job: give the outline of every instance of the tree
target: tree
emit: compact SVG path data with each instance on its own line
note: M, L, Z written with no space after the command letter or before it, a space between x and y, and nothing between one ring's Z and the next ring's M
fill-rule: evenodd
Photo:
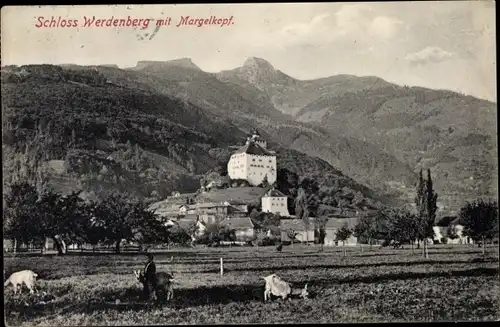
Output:
M4 194L4 234L6 238L12 238L14 241L14 251L16 251L19 245L19 242L27 243L34 240L43 241L43 236L39 228L36 203L39 196L35 187L27 183L15 183L10 186L10 191Z
M138 232L136 216L131 213L133 207L129 200L125 196L117 194L112 194L96 206L95 213L96 218L100 221L104 228L106 236L105 243L110 244L114 244L116 253L120 253L120 245L123 240L133 240L134 236L134 233Z
M192 238L186 230L179 228L175 228L175 227L170 230L168 235L169 239L169 243L183 245L188 245L192 244Z
M37 210L39 219L40 233L43 237L47 237L52 238L57 249L59 255L62 255L66 253L66 244L65 239L68 239L69 225L67 220L68 216L65 212L65 207L61 193L53 192L49 190L49 191L43 193L37 202Z
M392 227L391 226L391 209L387 208L380 208L377 212L372 222L372 228L373 238L386 241L390 241L391 236L390 232Z
M359 191L358 190L355 194L353 199L352 202L356 207L360 208L365 205L365 200L363 194Z
M297 174L285 168L279 168L277 171L277 181L276 179L277 189L284 194L293 198L297 195L297 191L299 183L299 178Z
M324 217L319 217L315 219L315 226L318 231L318 241L320 245L320 251L324 251L324 243L326 236L326 225L328 221L328 218L323 216Z
M412 253L414 250L413 246L420 233L420 227L415 215L408 211L403 209L398 209L396 210L390 210L390 222L389 241L392 240L396 241L402 244L409 242L412 244Z
M199 228L198 229L197 221L193 221L191 222L190 222L186 229L186 233L191 237L191 245L192 247L197 239L197 236Z
M223 226L219 223L217 222L213 222L206 225L206 229L204 235L199 238L198 241L205 244L207 243L210 244L218 244L223 240L222 233Z
M267 188L271 185L269 183L267 174L265 175L263 180L259 186L259 187L263 188Z
M320 197L317 194L313 193L315 194L310 194L308 197L308 202L307 200L308 205L308 209L310 216L314 217L318 217L319 216L318 211L321 201Z
M336 236L337 240L342 241L342 242L344 257L346 256L345 241L351 236L353 232L352 230L348 228L347 224L346 223L343 227L336 232Z
M260 229L258 231L257 229L255 236L255 240L254 240L257 247L261 246L265 246L264 241L267 237L267 233L264 230Z
M89 236L89 230L91 227L91 218L92 211L90 207L80 196L81 191L77 191L61 197L60 202L61 208L60 212L62 216L57 220L51 221L57 225L55 226L47 225L48 229L46 234L50 237L50 235L57 231L57 235L69 244L81 244L88 240Z
M307 196L303 188L299 188L298 194L296 199L295 202L295 212L298 219L301 219L304 225L306 233L306 244L309 240L308 241L309 218L309 209L308 205Z
M423 219L424 216L425 218L425 181L423 177L423 175L422 168L419 173L419 180L417 184L417 190L415 200L415 207L417 211L417 217L419 221L419 223L421 223ZM417 247L420 248L420 241L423 240L420 234L418 238L419 242Z
M367 241L370 247L370 251L372 248L372 241L376 236L377 234L375 222L375 217L373 216L362 216L355 227L353 232L354 236L358 238L359 239L363 239Z
M291 241L291 244L293 248L294 241L295 241L298 234L298 232L292 229L291 229L287 231L287 235L288 237Z
M170 243L170 232L162 220L158 219L154 212L147 209L145 204L141 201L131 204L129 215L129 219L132 229L130 240L133 240L139 243L143 246L151 244Z
M486 239L491 239L498 235L498 206L497 202L491 201L485 201L481 199L467 204L460 209L460 222L464 227L463 234L472 238L475 242L481 240L482 244L482 248L483 256L485 253L485 244Z
M87 204L89 215L90 216L89 223L85 237L85 241L89 243L95 247L99 242L106 240L106 230L103 221L98 219L95 214L95 210L98 204L94 202L90 202L92 203Z
M427 180L423 180L422 170L420 170L419 178L419 182L417 186L416 208L417 208L419 224L420 228L419 233L419 239L423 241L424 249L423 254L425 258L428 258L428 252L427 239L434 237L434 232L433 228L436 219L437 203L437 193L434 191L433 186L430 169L428 169Z

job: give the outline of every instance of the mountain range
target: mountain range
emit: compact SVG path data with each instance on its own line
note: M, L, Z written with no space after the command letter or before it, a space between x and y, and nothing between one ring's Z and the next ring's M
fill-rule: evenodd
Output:
M59 142L71 142L71 134L84 133L80 138L93 145L84 147L90 156L100 151L116 162L141 162L127 158L137 153L145 165L131 174L119 174L122 179L130 178L128 186L143 182L148 168L157 176L148 176L146 195L155 188L152 184L164 182L164 191L183 188L193 192L198 177L227 160L229 146L243 143L247 133L256 127L270 145L297 158L297 170L315 175L342 176L345 185L362 192L365 196L393 204L413 203L416 174L420 168L431 169L442 213L454 212L466 201L482 196L496 196L497 161L496 128L496 103L449 91L395 85L376 77L341 75L312 80L298 80L276 69L262 58L247 58L242 67L218 73L205 73L188 58L162 62L154 61L139 61L135 67L121 69L111 65L95 66L27 66L2 68L2 93L7 95L2 102L3 115L11 118L10 129L18 139L24 131L31 136L34 120L42 117L41 111L52 112L54 120L64 114L72 118ZM80 148L64 146L64 154L48 156L53 160L62 160ZM24 151L17 141L11 150L15 153ZM138 145L134 151L128 141ZM163 167L154 171L154 165ZM86 128L93 129L90 135Z

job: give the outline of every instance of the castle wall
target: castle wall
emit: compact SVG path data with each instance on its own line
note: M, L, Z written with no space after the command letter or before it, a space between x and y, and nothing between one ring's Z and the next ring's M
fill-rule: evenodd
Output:
M236 154L233 154L230 158L227 169L228 169L228 174L231 179L247 179L247 154L245 153L240 153Z
M247 174L246 178L250 184L256 186L262 183L266 175L268 180L269 184L273 184L276 180L277 176L276 167L276 156L267 156L255 155L247 154Z

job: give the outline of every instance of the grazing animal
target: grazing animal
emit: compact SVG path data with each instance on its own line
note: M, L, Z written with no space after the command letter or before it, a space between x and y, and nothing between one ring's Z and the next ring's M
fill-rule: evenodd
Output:
M36 291L35 287L37 274L30 270L25 270L17 272L16 272L11 275L6 281L3 286L6 287L11 283L14 288L14 294L17 294L17 290L18 286L21 286L21 293L22 291L22 285L25 284L28 288L29 289L31 294L35 293Z
M264 293L264 301L267 301L271 294L280 297L284 300L291 297L298 296L302 298L307 298L309 294L307 290L307 283L303 289L294 288L288 283L275 274L273 274L265 277L262 277L266 283Z
M155 276L156 278L156 282L155 284L157 288L153 290L153 298L156 299L156 289L160 289L165 293L167 297L167 302L173 298L173 282L175 282L173 275L165 272L157 272ZM138 270L133 272L134 273L138 281L144 285L146 282L144 274L142 270Z

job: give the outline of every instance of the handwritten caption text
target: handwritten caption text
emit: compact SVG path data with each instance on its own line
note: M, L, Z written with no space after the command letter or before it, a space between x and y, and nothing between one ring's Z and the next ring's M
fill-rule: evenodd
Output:
M163 17L158 19L150 18L137 18L129 16L125 17L116 17L112 16L107 18L98 18L95 16L83 16L82 19L70 19L59 16L43 17L45 16L35 17L35 27L40 28L67 28L120 27L138 27L142 29L146 29L154 22L154 26L173 26L177 27L192 26L197 27L214 26L227 27L234 24L233 16L224 18L215 16L200 18L188 16L180 16L176 21L172 22L172 17Z

